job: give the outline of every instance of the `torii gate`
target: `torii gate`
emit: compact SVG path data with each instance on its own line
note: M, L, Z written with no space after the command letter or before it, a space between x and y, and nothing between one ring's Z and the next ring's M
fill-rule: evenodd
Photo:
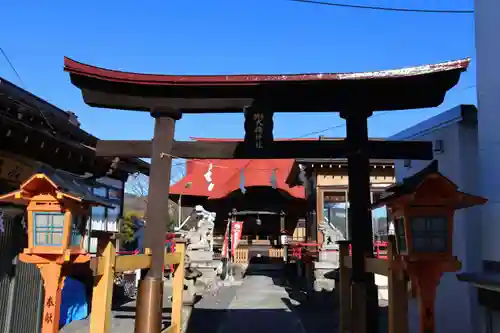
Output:
M114 71L83 64L65 57L65 70L70 73L72 83L81 89L84 100L89 106L150 112L155 121L154 140L138 141L98 141L97 156L126 157L151 157L151 164L148 203L148 224L146 228L145 245L152 250L152 266L140 287L136 312L135 333L160 333L160 324L149 320L150 312L161 314L162 304L153 303L161 298L149 296L155 293L162 293L163 255L168 213L168 199L172 156L188 159L281 158L338 158L347 157L349 182L349 221L352 231L353 266L352 275L352 301L366 306L357 308L360 312L353 311L353 333L378 332L378 296L373 274L365 271L364 256L373 256L372 229L370 206L369 158L432 160L432 142L369 141L368 137L367 120L373 112L434 107L441 104L447 91L457 84L461 73L468 68L469 59L395 70L361 73L325 74L188 76L143 74ZM340 112L340 116L346 120L347 135L344 141L273 141L273 113L278 112ZM245 142L183 142L174 140L175 123L183 114L204 113L236 113L245 112Z

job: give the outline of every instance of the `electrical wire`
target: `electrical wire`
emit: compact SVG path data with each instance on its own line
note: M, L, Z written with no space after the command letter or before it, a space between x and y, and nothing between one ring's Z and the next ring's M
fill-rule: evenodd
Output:
M0 51L7 62L11 69L14 73L25 90L27 90L27 87L20 75L2 47L0 47ZM41 116L47 125L51 130L53 135L55 136L57 132L50 122L41 109L35 108ZM28 106L23 103L16 101L15 103L20 106L25 108L32 109L32 108Z
M26 89L26 85L22 79L20 75L13 64L10 60L6 53L3 49L4 48L0 47L0 51L7 62L11 69L14 73L23 87L24 88Z
M209 168L232 169L239 170L237 169L256 171L274 171L278 168L251 168L243 167L245 168L232 167L224 165L218 165L211 162L202 161L198 159L189 159L190 162L195 164L207 166ZM346 122L336 125L320 130L312 132L307 133L297 137L285 139L282 139L283 142L287 140L292 141L299 139L308 137L308 136L320 134L331 130L341 128L347 125L344 123ZM389 113L388 111L382 111L384 112L379 112L375 114L368 119L371 119ZM171 154L165 153L161 153L165 156L167 156L173 159L185 159ZM184 163L179 163L172 166L178 166Z
M417 12L436 13L436 12L443 13L471 13L474 11L446 11L420 10L402 9L383 7L379 7L352 5L326 2L311 0L286 0L293 2L299 2L315 4L355 8L362 9L384 10ZM345 122L341 124L335 125L318 131L310 132L294 138L290 138L289 140L295 140L308 137L312 135L316 135L324 133L331 130L341 128L345 126ZM0 51L14 73L22 85L26 90L26 86L24 82L13 64L10 60L5 51L0 46ZM215 165L209 162L202 162L192 158L191 162L213 167L227 169L231 168L227 166ZM41 110L38 110L41 115L46 122L48 126L54 130L53 126L50 123ZM271 169L250 169L254 171L275 171L276 167ZM369 119L389 113L386 111L377 113L371 117ZM165 153L162 153L174 159L184 159L180 157ZM185 165L185 163L174 163L171 167L179 167ZM467 89L475 87L475 84L464 88ZM236 167L231 169L237 169Z
M418 9L404 8L386 7L363 5L350 4L340 3L336 3L323 1L311 0L284 0L290 2L296 2L328 6L349 8L356 9L374 10L381 11L404 12L420 13L435 14L473 14L475 10L451 10L445 9L441 10L435 9Z
M311 132L292 138L287 139L290 140L295 140L308 137L312 135L316 135L324 133L332 130L341 128L346 126L345 122L324 129ZM199 159L190 159L189 161L192 163L207 166L208 168L233 169L237 170L242 168L225 166L226 165L217 165L210 162L198 160ZM277 168L269 168L265 169L259 168L246 168L246 167L242 169L254 171L273 171ZM371 116L368 120L390 113L392 113L388 111L381 111L383 112L378 112ZM472 84L458 90L463 91L476 87L476 84ZM186 159L166 153L162 153L165 155L170 157L174 159L179 159L186 160ZM185 165L183 162L172 165L177 167Z

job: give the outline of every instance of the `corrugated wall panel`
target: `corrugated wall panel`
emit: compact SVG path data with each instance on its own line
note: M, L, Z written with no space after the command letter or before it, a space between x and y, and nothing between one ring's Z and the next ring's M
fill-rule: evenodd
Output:
M39 302L38 302L40 287L42 282L39 270L36 265L19 262L16 269L16 281L14 291L14 303L11 320L11 331L6 333L19 333L36 332L38 322L37 318Z
M9 304L8 300L9 296L10 284L13 272L12 261L15 256L12 252L13 248L13 242L14 238L13 235L14 231L13 224L9 218L4 218L4 232L0 232L0 332L4 332L7 321L7 315Z
M27 236L21 222L23 216L18 216L12 219L10 218L4 218L5 232L0 234L0 333L29 333L37 331L38 318L37 317L38 312L41 277L38 269L35 265L18 262L14 267L14 260L19 253L27 246ZM9 301L9 296L13 293L12 301ZM6 327L8 322L10 322L10 329Z

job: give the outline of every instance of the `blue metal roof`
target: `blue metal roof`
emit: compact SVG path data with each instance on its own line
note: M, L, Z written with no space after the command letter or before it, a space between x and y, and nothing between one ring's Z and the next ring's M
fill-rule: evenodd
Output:
M113 206L115 200L104 198L96 195L91 192L92 181L91 183L86 179L80 176L64 171L54 169L44 165L45 166L39 166L37 173L43 173L59 187L61 191L79 198L83 201L94 203L104 206L111 207Z
M410 140L414 138L420 137L425 134L448 126L455 123L463 121L477 121L477 108L473 105L458 105L458 106L439 114L429 119L423 121L396 134L388 138L391 140Z

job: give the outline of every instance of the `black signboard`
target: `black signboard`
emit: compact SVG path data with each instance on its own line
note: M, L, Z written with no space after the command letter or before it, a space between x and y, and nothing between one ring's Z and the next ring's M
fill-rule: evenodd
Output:
M250 107L245 110L245 120L244 124L245 130L245 142L250 150L259 150L268 148L269 144L273 142L273 112L260 110L256 107Z

